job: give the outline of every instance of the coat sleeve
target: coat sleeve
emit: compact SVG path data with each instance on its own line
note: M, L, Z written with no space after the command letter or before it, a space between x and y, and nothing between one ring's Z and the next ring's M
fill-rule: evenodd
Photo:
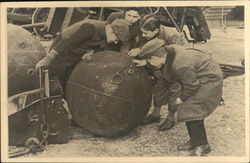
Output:
M180 92L180 97L182 101L185 101L195 93L198 89L200 85L200 83L198 79L197 78L195 70L193 67L189 66L181 69L176 72L177 80L181 83L182 87L181 94Z
M89 39L94 34L96 30L95 26L87 23L84 23L79 29L72 33L69 37L65 38L63 38L59 41L58 42L54 48L54 49L60 56L60 53L64 52L65 50L74 48L81 43Z

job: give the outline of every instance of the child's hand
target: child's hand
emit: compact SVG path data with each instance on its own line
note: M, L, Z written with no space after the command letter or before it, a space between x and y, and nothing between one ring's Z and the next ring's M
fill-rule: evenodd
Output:
M89 50L90 51L86 51L88 52L86 53L82 56L82 60L83 59L87 61L90 61L92 58L93 53L94 55L94 50Z
M139 55L140 55L140 50L141 52L140 48L134 48L136 49L131 49L128 54L128 56L135 57Z
M145 66L147 64L146 60L135 60L135 59L131 61L134 63L136 63L136 66L141 67L141 66Z
M180 104L184 102L180 99L180 98L179 96L176 100L176 104Z

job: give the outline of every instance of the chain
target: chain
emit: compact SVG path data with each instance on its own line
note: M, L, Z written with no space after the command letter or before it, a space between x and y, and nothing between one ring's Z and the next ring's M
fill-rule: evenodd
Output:
M40 147L42 151L44 150L48 143L48 138L49 128L48 124L44 123L42 123L41 126L41 133L42 137L41 135Z
M30 148L26 148L21 150L15 151L9 151L9 158L13 158L16 157L30 153L31 149Z
M41 139L40 141L36 138L33 137L28 139L25 143L25 149L15 151L17 150L16 146L11 146L9 149L9 157L12 158L27 154L31 153L35 154L35 153L44 151L48 143L48 138L49 128L47 124L42 123L41 126Z

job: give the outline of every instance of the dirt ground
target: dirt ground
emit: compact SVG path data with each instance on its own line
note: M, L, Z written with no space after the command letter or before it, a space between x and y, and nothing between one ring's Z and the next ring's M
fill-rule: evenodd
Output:
M176 146L183 143L188 140L188 136L184 122L179 124L169 131L158 131L158 127L160 124L153 124L146 126L140 126L123 137L115 138L107 138L93 137L79 128L72 128L72 134L69 143L58 145L48 145L45 151L42 152L35 155L31 154L21 157L25 158L50 157L110 157L131 156L135 157L146 156L186 156L188 152L179 152L176 150ZM208 156L241 156L245 155L245 92L245 75L240 76L231 77L224 80L223 97L225 101L225 105L219 106L214 113L205 120L205 124L210 145L211 145L212 151ZM199 44L194 46L206 50L212 53L214 58L220 63L225 63L229 64L240 65L241 59L244 58L244 37L243 39L244 29L229 28L225 30L219 29L211 29L212 37L206 44ZM167 110L166 107L161 110L162 118L161 123L163 122L167 114Z

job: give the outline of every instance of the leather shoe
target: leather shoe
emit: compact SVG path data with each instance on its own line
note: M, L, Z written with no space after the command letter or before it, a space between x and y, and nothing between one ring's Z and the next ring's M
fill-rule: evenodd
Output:
M177 150L180 151L188 151L194 149L194 147L192 143L191 144L191 140L190 140L185 143L181 145L177 146Z
M163 131L171 129L174 125L175 122L173 121L175 120L171 120L167 118L166 121L161 124L159 128L160 131Z
M195 147L190 155L191 156L204 156L212 151L211 150L211 149L209 144L204 145Z
M149 115L143 120L142 125L145 125L153 123L159 123L161 119L161 116L157 116L157 117L152 115L151 113L150 115Z

